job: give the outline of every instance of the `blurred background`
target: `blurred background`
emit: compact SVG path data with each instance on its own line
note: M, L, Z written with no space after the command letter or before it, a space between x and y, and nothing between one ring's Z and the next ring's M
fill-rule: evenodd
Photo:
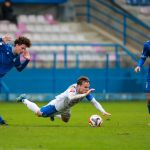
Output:
M150 0L69 0L12 0L12 8L11 15L5 17L1 8L0 15L0 36L9 33L14 39L21 35L30 38L32 42L32 46L30 49L32 59L27 68L23 72L19 73L14 69L7 74L2 80L0 100L13 101L20 93L26 93L32 95L33 98L40 101L47 101L54 98L55 95L62 92L71 84L75 83L78 77L82 75L89 76L91 83L91 87L96 89L94 95L99 100L145 100L145 94L144 92L146 79L147 67L149 63L148 60L146 62L140 73L136 74L134 70L145 42L150 39ZM2 9L3 0L0 0L0 6Z

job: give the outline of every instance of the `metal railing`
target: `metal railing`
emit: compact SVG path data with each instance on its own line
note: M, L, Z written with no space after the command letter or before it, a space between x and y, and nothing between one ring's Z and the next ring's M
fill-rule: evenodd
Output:
M39 65L40 68L91 68L106 68L106 64L114 64L110 66L112 67L111 68L119 67L123 67L121 65L122 64L128 60L130 64L130 65L123 66L126 67L130 67L137 62L137 59L135 55L131 52L124 46L117 44L108 44L94 43L70 44L72 43L64 44L53 44L45 43L41 44L33 44L33 48L35 46L39 46L39 47L43 46L47 46L47 48L53 47L54 45L55 49L51 50L51 51L47 49L44 53L44 51L36 53L33 52L32 61L31 60L32 66L30 67L34 68ZM85 51L86 47L90 47L91 51ZM59 48L56 47L61 47L59 46L63 47L63 51L59 51ZM74 50L71 50L72 47L74 47ZM39 64L44 64L42 65Z
M118 38L122 40L122 44L127 46L129 45L133 45L131 46L136 47L140 50L142 47L144 42L148 40L150 37L148 34L150 30L150 26L147 25L138 19L133 16L132 16L113 6L113 4L106 2L108 1L98 0L87 0L85 4L78 4L76 5L77 11L77 16L80 17L84 17L81 19L85 19L86 16L86 21L89 23L95 24L106 31L111 32L111 34Z

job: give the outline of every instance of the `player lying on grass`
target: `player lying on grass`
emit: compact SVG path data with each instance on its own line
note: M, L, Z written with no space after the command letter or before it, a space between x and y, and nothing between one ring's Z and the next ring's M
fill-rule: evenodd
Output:
M85 98L93 104L103 115L108 115L108 116L112 115L104 110L104 109L95 99L91 94L91 92L95 89L89 89L90 85L90 82L88 78L84 76L83 76L78 79L76 84L71 85L68 89L59 95L55 97L55 99L50 101L48 104L40 108L34 103L30 101L27 99L25 94L20 95L17 99L17 102L22 102L32 111L38 116L41 117L51 117L49 118L53 121L54 120L54 116L56 116L64 121L64 122L68 122L71 116L71 112L70 111L71 107L83 100L83 98Z

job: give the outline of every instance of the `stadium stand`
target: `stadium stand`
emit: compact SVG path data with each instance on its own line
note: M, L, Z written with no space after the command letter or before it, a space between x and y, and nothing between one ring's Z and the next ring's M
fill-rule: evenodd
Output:
M120 68L128 68L136 64L136 59L134 55L140 48L147 37L145 34L149 30L145 24L128 15L116 6L116 2L99 0L99 1L94 0L90 1L71 0L74 5L74 10L73 17L71 17L65 13L69 11L62 10L63 14L57 16L58 11L56 6L49 6L40 4L40 5L24 4L23 7L20 3L14 6L19 8L18 13L14 12L18 15L18 25L16 26L9 22L3 21L0 22L0 36L8 32L14 37L21 35L25 36L31 39L33 45L30 51L32 56L32 60L29 65L29 68L23 77L27 80L26 85L22 88L18 88L18 94L22 90L26 91L26 87L28 87L27 83L37 87L35 89L31 88L26 92L49 92L49 90L54 93L57 92L56 89L61 90L64 85L57 87L58 86L56 81L68 80L72 80L72 73L76 76L80 74L88 74L93 77L96 84L98 81L103 84L102 88L97 84L98 92L107 91L105 92L127 90L123 89L124 85L120 88L112 86L109 87L108 83L109 73L113 74L114 82L109 84L122 84L121 80L122 76L128 80L128 74L132 77L132 73L125 70L120 71ZM41 86L41 77L47 84L47 89ZM16 92L9 83L9 79L6 78L6 82L9 86L11 91ZM20 83L21 78L16 77L15 80L18 81L16 87L21 86ZM32 74L38 75L30 79L30 69L32 69ZM58 8L66 9L64 4ZM27 7L29 11L24 11ZM131 82L134 83L133 78ZM90 2L90 5L86 3ZM74 18L74 12L76 16ZM116 79L119 74L120 76ZM11 77L10 80L13 82Z
M133 15L135 16L144 22L148 25L150 24L150 1L148 0L115 0L116 3L121 7L132 14Z

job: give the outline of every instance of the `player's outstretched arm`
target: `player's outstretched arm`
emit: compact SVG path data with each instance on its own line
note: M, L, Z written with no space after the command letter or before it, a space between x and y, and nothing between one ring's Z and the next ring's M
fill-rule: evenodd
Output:
M97 100L93 97L91 101L92 104L105 116L111 116L111 114L105 111L101 104L97 101L95 101Z
M92 92L96 90L94 89L89 89L86 94L86 96L90 94Z
M103 115L106 116L111 116L111 114L107 112L104 112Z

